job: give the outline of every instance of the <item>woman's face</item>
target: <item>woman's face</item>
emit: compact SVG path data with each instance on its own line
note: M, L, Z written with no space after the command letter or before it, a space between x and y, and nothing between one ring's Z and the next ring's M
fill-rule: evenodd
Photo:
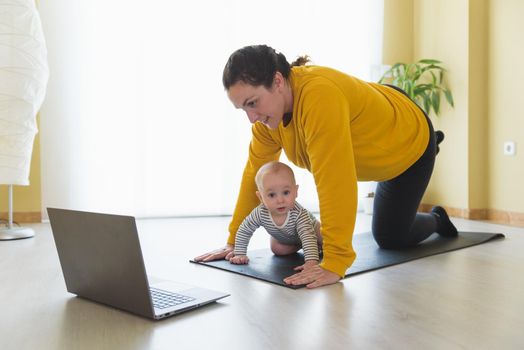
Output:
M282 88L284 81L280 73L277 73L270 90L263 86L254 86L240 81L231 86L228 91L228 96L235 108L244 110L248 117L250 123L261 122L271 129L277 129L282 119L285 112L285 102Z

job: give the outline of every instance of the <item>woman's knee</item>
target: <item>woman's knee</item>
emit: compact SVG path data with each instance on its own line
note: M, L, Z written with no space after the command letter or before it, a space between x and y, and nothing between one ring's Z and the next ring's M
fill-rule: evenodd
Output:
M374 229L372 232L375 241L381 249L397 249L405 247L405 243L401 237L399 237L398 232L396 235L394 231L386 230L378 230Z
M374 235L374 238L379 247L383 249L393 249L398 248L398 244L395 240L388 237Z

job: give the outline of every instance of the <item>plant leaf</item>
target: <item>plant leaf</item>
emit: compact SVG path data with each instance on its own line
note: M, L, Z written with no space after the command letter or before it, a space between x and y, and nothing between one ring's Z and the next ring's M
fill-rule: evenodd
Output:
M430 71L429 73L431 74L432 78L432 83L433 87L437 86L438 85L437 83L437 79L434 73L435 72Z
M432 103L431 103L436 115L438 116L440 112L440 92L437 90L432 93Z
M429 116L430 110L430 100L429 96L425 93L421 96L423 96L423 108L427 115Z
M454 107L454 102L452 94L450 90L445 89L444 92L445 97L448 103L453 107Z
M422 59L418 61L419 63L428 64L441 64L442 62L438 60L434 59Z

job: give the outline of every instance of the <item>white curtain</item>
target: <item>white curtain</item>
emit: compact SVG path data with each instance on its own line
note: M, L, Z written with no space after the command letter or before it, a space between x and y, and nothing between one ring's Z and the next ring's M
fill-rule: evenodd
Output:
M49 60L53 74L49 82L47 98L41 110L41 143L43 207L52 206L118 213L126 213L142 217L231 214L234 205L250 139L250 125L246 116L232 107L221 85L222 69L230 53L244 45L265 43L284 53L290 62L299 54L310 54L315 64L331 66L368 80L371 67L381 62L383 10L383 0L362 1L352 0L267 0L263 2L214 0L173 1L151 0L100 0L82 1L56 0L41 3L41 15L48 42ZM312 210L318 208L316 193L311 176L303 170L297 170L300 187L299 201Z

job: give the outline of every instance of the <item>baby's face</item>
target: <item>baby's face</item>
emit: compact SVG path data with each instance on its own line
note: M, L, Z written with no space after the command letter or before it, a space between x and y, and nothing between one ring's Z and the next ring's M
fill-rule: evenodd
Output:
M288 215L286 213L294 207L298 191L298 186L294 183L293 179L284 172L280 172L276 173L269 173L265 174L262 180L262 188L259 189L258 193L262 202L273 216Z

